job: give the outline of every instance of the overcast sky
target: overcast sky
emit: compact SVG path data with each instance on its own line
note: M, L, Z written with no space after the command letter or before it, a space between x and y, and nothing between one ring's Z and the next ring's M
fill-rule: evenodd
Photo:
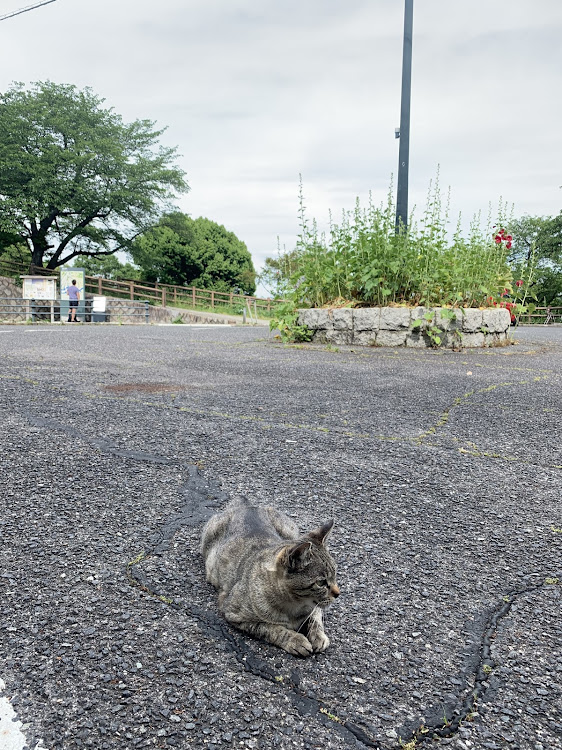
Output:
M178 202L181 209L194 217L202 215L224 225L246 243L258 268L267 255L276 255L277 237L288 250L294 246L298 229L298 174L302 174L308 211L324 226L329 213L352 207L357 196L366 201L370 189L377 203L385 198L392 173L397 174L398 147L393 131L399 124L404 0L58 0L0 23L0 91L15 81L49 80L90 87L128 121L148 118L168 128L163 142L177 147L192 190ZM414 21L410 164L410 205L424 206L428 184L440 164L442 186L452 188L452 213L468 217L502 198L515 205L515 214L554 215L562 209L562 96L562 1L555 0L414 0ZM0 0L0 15L33 4L32 0Z

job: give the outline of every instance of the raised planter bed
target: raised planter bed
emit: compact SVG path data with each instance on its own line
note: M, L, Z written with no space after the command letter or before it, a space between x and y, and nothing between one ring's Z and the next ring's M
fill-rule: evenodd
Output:
M338 345L351 345L391 347L401 346L423 348L435 346L435 334L437 330L441 341L440 346L447 348L501 346L506 344L511 320L509 312L505 309L471 309L454 308L456 318L452 319L441 315L442 308L406 307L304 309L299 311L298 323L313 330L313 342ZM422 320L421 326L414 322ZM431 315L431 321L426 320Z

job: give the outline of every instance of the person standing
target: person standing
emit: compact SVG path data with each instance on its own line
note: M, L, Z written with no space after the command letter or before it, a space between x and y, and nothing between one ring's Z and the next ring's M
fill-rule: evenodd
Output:
M76 314L80 297L80 293L79 289L76 285L76 281L74 278L71 285L67 289L69 301L69 315L68 322L78 322L76 318Z

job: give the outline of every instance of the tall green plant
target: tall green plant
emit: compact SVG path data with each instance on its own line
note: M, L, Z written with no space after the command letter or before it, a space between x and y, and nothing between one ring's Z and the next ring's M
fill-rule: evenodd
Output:
M328 233L319 233L316 222L307 216L301 182L299 201L300 231L296 248L292 253L290 283L297 304L319 307L336 301L375 306L392 304L477 306L486 305L489 297L498 297L511 287L512 275L506 243L496 243L489 216L487 226L482 230L480 215L471 222L467 238L462 236L460 216L454 236L450 237L447 228L449 221L449 196L443 204L438 177L429 187L426 209L418 223L411 215L408 228L396 233L392 183L385 203L375 207L371 195L365 209L357 198L354 210L343 212L339 224L330 217ZM500 201L498 222L505 223L507 207Z

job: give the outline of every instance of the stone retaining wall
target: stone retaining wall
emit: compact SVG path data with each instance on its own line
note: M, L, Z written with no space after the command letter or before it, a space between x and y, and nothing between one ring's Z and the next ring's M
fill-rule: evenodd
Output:
M222 314L156 306L150 305L149 310L149 323L168 323L180 318L186 323L238 324L235 317ZM106 322L121 322L125 324L146 324L145 302L107 297L106 310ZM17 305L13 302L4 304L10 305L10 309L1 307L3 298L22 299L23 290L10 277L0 277L0 321L5 322L18 323L25 322L29 316L26 305ZM47 309L51 303L37 300L38 318L50 319L50 313ZM90 301L95 295L86 292L85 299ZM55 309L57 322L59 317L58 302ZM82 319L84 314L80 313L78 318Z
M452 348L501 346L506 343L511 320L510 313L505 309L455 309L456 319L442 317L440 308L377 307L373 308L308 309L299 311L298 324L305 325L314 331L313 342L340 345L383 346L395 347L400 346L423 348L435 345L426 331L431 325L438 328L442 347ZM423 322L417 330L411 326L417 319ZM423 317L427 312L433 316L429 322Z
M25 305L17 305L13 300L22 298L23 292L22 287L17 285L13 279L9 277L0 277L0 306L0 321L5 322L24 322L27 318Z

